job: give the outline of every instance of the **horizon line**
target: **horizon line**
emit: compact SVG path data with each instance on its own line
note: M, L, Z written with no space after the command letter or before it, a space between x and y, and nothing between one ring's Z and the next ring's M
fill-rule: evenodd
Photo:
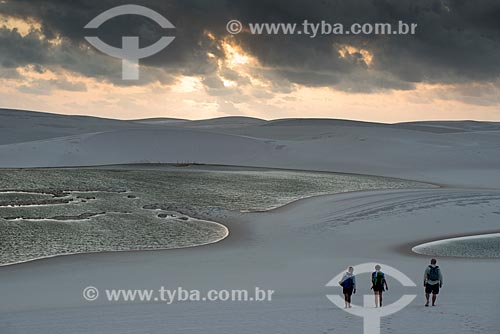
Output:
M58 112L39 110L20 109L16 108L0 107L0 112L4 111L23 112L35 113L71 117L86 117L106 120L138 122L140 121L157 120L165 119L166 120L175 120L188 122L205 121L229 118L241 118L258 120L268 122L287 120L331 120L357 122L361 123L382 124L388 125L409 123L426 122L472 122L495 123L500 123L500 120L467 119L442 119L438 118L434 119L416 119L397 122L386 122L367 120L352 118L316 117L290 117L271 119L262 118L244 115L228 115L210 118L196 118L196 119L161 116L145 118L113 118L95 115L96 114L71 114Z

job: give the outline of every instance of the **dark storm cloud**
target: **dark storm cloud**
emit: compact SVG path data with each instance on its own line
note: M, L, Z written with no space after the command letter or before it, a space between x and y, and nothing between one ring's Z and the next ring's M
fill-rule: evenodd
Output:
M391 0L325 0L321 1L275 0L244 0L240 1L204 0L176 0L156 1L132 1L154 9L169 19L177 28L170 33L178 37L166 50L142 62L154 68L161 68L162 74L149 73L148 80L161 80L168 83L175 74L204 75L207 87L218 90L222 85L213 74L217 69L216 63L207 56L208 51L222 57L223 51L205 35L208 30L219 39L228 36L225 27L228 19L238 19L243 22L283 22L300 23L306 19L312 22L326 21L346 24L386 22L395 23L400 20L418 23L417 34L412 36L322 36L312 39L307 36L255 36L243 33L235 37L235 42L240 44L244 50L257 58L278 86L289 89L289 82L310 86L329 86L352 92L367 92L380 89L411 89L417 82L446 83L459 83L477 81L497 81L500 71L500 2L495 0ZM0 30L0 60L3 66L9 68L30 64L47 65L58 64L87 76L103 78L119 72L114 61L102 61L105 57L83 47L86 32L82 27L98 14L114 6L131 3L130 1L99 0L47 1L10 0L0 5L0 13L21 18L31 17L41 23L43 33L47 38L62 37L64 42L55 52L53 46L30 35L23 37L12 31ZM166 32L147 19L135 16L127 16L114 19L101 27L96 34L111 45L120 46L122 35L140 35L144 46L153 43ZM347 57L339 57L339 51L344 44L367 50L374 55L369 69L360 54L352 54ZM90 61L89 57L99 57L100 61ZM234 78L238 73L230 73Z

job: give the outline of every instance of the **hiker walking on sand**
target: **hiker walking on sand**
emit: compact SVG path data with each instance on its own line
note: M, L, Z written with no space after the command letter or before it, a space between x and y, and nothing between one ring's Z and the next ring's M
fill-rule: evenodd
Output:
M356 279L354 273L353 275L354 269L353 267L349 267L347 271L344 274L340 282L339 283L343 288L343 292L345 299L345 308L351 308L351 297L354 292L355 295L356 291Z
M381 266L376 264L375 268L375 272L372 273L372 288L370 288L374 291L375 301L375 307L382 307L382 299L383 291L388 290L388 287L387 282L385 278L385 274L381 271Z
M425 307L428 307L429 305L430 294L432 293L432 306L435 306L436 299L440 289L443 285L443 277L440 269L437 265L437 260L433 258L430 265L426 269L424 275L424 282L426 301Z

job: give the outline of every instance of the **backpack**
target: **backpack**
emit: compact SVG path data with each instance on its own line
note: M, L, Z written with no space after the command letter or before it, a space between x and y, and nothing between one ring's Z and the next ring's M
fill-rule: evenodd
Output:
M382 272L373 272L372 275L372 282L373 286L379 286L383 285L383 284L385 277L384 273Z
M440 279L439 270L439 266L434 266L436 267L429 266L430 269L428 274L427 275L428 280L433 281L439 281Z
M352 277L348 277L350 278L346 278L343 282L342 281L340 285L344 288L348 289L353 288L353 279Z

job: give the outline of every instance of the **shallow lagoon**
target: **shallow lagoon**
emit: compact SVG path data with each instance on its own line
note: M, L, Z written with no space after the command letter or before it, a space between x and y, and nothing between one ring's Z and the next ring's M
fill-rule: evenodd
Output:
M216 217L226 210L241 211L269 210L301 198L324 194L373 189L430 187L430 185L409 181L369 176L327 173L231 167L204 166L128 165L93 168L0 170L0 265L27 261L39 258L68 254L109 251L146 250L189 247L216 242L226 237L229 231L222 225L211 221L195 218Z
M427 243L414 247L413 251L419 254L434 256L468 257L477 258L500 258L500 233L495 233L491 234L479 235L446 239Z

